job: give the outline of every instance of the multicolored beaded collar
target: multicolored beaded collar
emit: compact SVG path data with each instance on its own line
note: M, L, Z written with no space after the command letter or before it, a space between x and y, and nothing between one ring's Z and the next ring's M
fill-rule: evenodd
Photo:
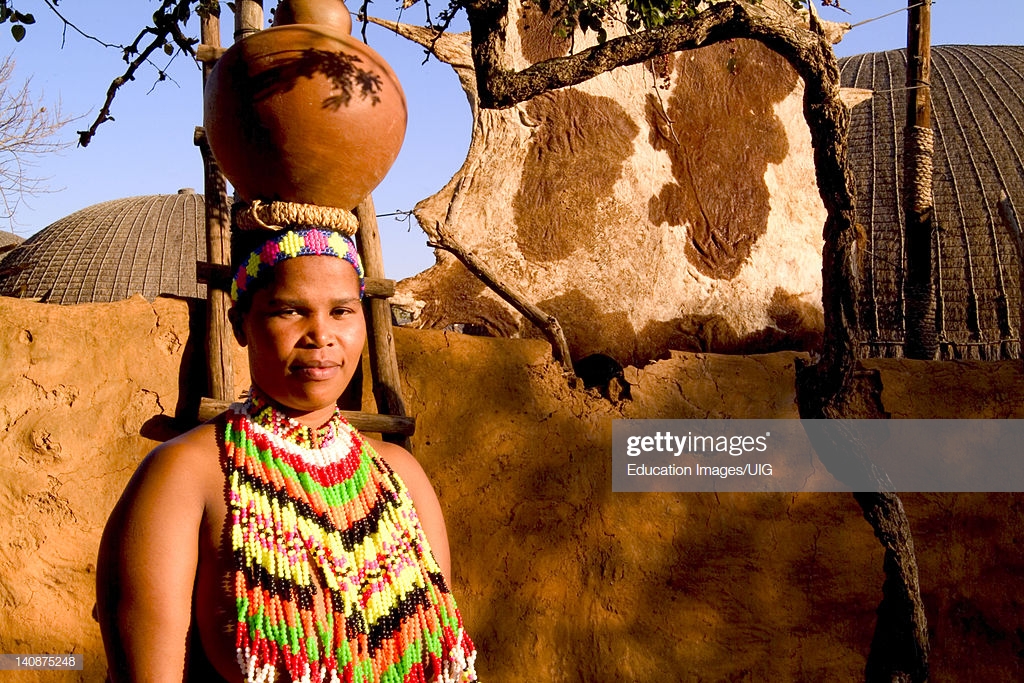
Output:
M363 267L353 238L332 230L316 228L289 229L276 234L258 249L252 252L246 262L240 266L232 282L230 299L234 302L257 281L273 269L274 265L286 259L300 256L313 255L335 256L349 262L355 269L360 280L360 295L363 295L365 287Z
M246 681L316 681L381 683L463 683L475 680L475 647L462 625L461 615L431 551L404 483L337 411L321 429L312 430L286 416L254 389L249 400L229 410L224 435L237 615L236 642L239 662Z

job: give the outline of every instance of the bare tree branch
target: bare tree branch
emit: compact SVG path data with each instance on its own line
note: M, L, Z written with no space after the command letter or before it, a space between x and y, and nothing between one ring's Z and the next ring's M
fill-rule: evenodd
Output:
M181 51L195 57L195 46L198 40L187 37L182 27L190 15L190 6L194 0L163 0L160 7L153 15L153 25L142 29L131 45L122 48L128 65L124 73L113 79L107 91L104 103L93 122L87 130L78 131L80 145L84 147L90 143L100 125L114 119L111 115L111 108L114 98L121 87L133 80L138 69L146 63L152 63L149 58L159 49L163 49L167 45L173 44ZM159 80L164 80L166 76L165 71L158 68ZM147 36L153 36L146 46L139 49ZM129 60L131 53L136 56Z
M69 148L72 143L61 141L57 136L63 127L74 119L61 112L59 103L51 109L43 106L30 90L30 80L19 87L12 87L11 81L13 77L15 64L11 58L6 58L0 64L0 191L1 217L12 222L17 209L26 199L49 191L46 185L47 178L34 175L33 170L39 158Z
M428 242L428 246L444 250L455 255L463 265L493 291L533 323L545 336L551 345L553 358L560 363L566 373L570 375L574 374L571 358L564 334L556 317L544 311L534 304L517 288L505 282L481 259L473 251L466 248L453 237L450 231L450 225L462 202L461 179L454 189L444 224L438 221L435 226L436 237Z
M63 23L63 27L62 48L63 46L67 29L70 28L86 39L93 41L105 47L110 48L122 49L123 46L108 43L97 37L87 33L75 24L67 19L56 7L50 0L43 0L46 5Z

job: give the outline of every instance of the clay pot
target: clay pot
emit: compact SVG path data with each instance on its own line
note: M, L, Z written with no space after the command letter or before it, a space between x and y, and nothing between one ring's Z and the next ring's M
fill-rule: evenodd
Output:
M351 19L341 0L285 0L276 12L275 26L253 34L233 45L216 63L205 88L204 123L213 155L238 194L245 200L286 201L353 209L383 178L399 153L406 127L406 101L394 72L376 52L349 35ZM282 23L301 20L327 23Z
M294 24L315 24L325 27L331 27L350 35L352 27L351 14L342 0L329 1L319 0L282 0L275 9L273 26L278 26Z

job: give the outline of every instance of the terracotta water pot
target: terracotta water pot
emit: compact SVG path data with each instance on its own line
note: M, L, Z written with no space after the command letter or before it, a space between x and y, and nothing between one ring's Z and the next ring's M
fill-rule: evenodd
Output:
M406 129L406 102L395 73L377 53L350 35L351 19L341 0L286 0L277 8L275 25L237 42L216 63L205 88L204 123L213 155L238 194L245 200L286 201L352 209L378 185L397 157ZM293 21L318 23L283 23Z

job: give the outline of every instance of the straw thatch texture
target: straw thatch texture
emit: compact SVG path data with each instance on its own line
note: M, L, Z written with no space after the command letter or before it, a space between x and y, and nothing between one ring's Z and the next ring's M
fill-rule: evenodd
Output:
M39 299L45 302L64 304L118 301L139 293L150 299L162 294L190 297L205 297L205 286L196 282L196 261L205 259L206 252L203 196L183 189L178 194L144 196L108 201L85 208L55 222L21 244L0 261L0 295Z
M1003 359L1020 357L1020 266L1012 235L999 216L998 201L1004 189L1019 223L1024 191L1024 46L940 46L932 48L932 92L935 141L933 182L936 236L932 252L941 358ZM902 187L906 65L905 50L895 50L840 59L843 86L874 90L873 97L853 107L850 132L850 159L857 181L858 221L866 230L861 320L864 342L860 351L864 357L902 357L904 333L904 256Z
M0 231L0 254L4 253L7 249L12 248L25 240L25 239L13 233L5 231Z

